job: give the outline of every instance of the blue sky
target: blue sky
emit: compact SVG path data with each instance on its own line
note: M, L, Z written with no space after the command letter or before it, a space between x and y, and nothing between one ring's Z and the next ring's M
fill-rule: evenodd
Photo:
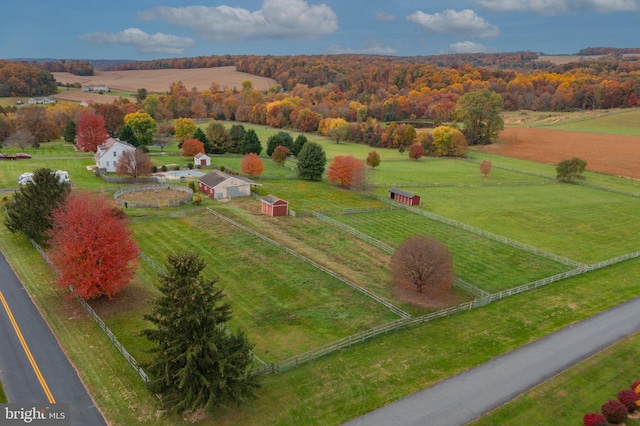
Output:
M640 0L398 0L241 0L237 1L177 0L64 0L19 0L3 5L0 29L0 58L134 59L141 60L161 58L233 54L277 55L359 53L406 56L448 53L533 51L551 54L570 54L586 47L639 47Z

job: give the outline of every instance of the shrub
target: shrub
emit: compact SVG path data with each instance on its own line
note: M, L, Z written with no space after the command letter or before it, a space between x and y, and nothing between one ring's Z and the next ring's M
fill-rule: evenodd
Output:
M608 422L606 420L602 415L595 413L589 413L584 416L583 419L584 426L608 426Z
M166 165L162 165L161 170L162 172L166 172L168 169Z
M190 162L188 163L187 164L187 168L191 170L192 169L194 168L194 164Z
M632 383L631 388L635 393L640 395L640 380L637 380Z
M158 167L154 165L153 167L152 165L152 173L156 173L158 171Z
M180 166L176 165L173 167L173 170L178 171L180 170Z
M616 400L610 400L603 404L602 408L602 412L604 416L609 423L615 424L619 424L623 422L628 416L628 412L627 408L623 404Z
M629 413L636 411L638 407L636 402L637 398L637 395L635 391L631 389L625 389L618 392L617 397L619 402L623 404L627 409Z

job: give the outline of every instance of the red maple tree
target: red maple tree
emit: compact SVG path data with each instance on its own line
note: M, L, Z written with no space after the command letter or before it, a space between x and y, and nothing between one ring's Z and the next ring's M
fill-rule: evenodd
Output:
M409 152L409 157L414 160L418 160L420 158L424 156L424 150L421 144L418 143L414 143L416 144L411 145Z
M204 143L199 140L190 138L191 139L185 139L182 143L182 148L183 152L182 155L188 157L193 157L199 153L205 153Z
M75 192L70 194L65 203L57 208L53 213L54 225L50 231L51 245L50 257L60 272L59 286L73 286L73 294L81 297L86 300L104 295L111 299L131 281L137 268L139 250L128 229L126 215L118 208L110 203L105 197L86 192Z
M347 187L352 185L354 178L359 173L360 169L364 169L364 163L353 156L336 156L328 169L327 174L329 181L340 183L341 186Z
M262 161L257 154L253 153L249 153L242 157L240 166L242 172L251 176L257 176L261 174L264 170L264 165Z
M279 166L283 166L286 161L288 156L290 152L290 149L284 146L280 145L276 147L271 156L273 162L279 165Z
M77 145L80 150L84 152L96 152L98 146L104 143L109 136L106 130L104 116L89 111L85 111L79 117L76 129L77 141Z

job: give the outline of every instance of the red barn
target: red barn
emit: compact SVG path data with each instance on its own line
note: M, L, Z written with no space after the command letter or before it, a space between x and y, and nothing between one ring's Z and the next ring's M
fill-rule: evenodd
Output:
M389 190L389 197L390 199L400 203L406 204L410 206L419 206L421 201L420 196L394 188Z
M262 213L272 217L281 216L288 216L288 201L283 200L276 197L272 195L268 195L261 199L261 209Z

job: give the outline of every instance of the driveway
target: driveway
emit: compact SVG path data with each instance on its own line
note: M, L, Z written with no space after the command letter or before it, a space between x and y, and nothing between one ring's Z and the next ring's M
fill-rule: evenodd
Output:
M449 426L464 425L511 400L526 391L603 349L640 330L640 297L575 324L481 365L346 423L350 426L424 426Z
M54 403L69 404L69 416L71 425L107 425L80 379L76 371L70 363L47 324L7 262L4 256L0 251L0 343L0 379L10 403L39 403L50 404Z

